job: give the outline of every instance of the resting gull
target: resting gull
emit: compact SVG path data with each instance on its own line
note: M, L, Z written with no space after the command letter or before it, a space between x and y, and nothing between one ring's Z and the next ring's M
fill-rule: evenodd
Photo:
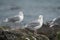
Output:
M41 15L40 14L38 20L33 21L26 25L25 27L31 30L34 30L36 33L37 29L38 29L42 27L43 23L43 16Z
M14 15L16 16L10 17L5 19L4 22L10 22L15 23L22 22L24 17L22 10L21 12L20 10L19 15Z
M20 27L21 25L20 24L23 20L24 17L23 12L24 11L20 11L19 14L12 17L7 18L4 20L2 21L8 24L5 25L11 25L10 26L12 31L13 30L21 28ZM20 26L16 26L19 24ZM10 23L11 24L9 24L9 23Z
M53 27L55 25L60 25L60 17L56 17L58 18L54 18L50 24L50 27Z

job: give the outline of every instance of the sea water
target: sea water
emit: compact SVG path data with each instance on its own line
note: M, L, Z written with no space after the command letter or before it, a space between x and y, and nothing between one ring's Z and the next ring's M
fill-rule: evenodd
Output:
M32 20L37 19L39 15L43 15L44 19L44 22L49 21L56 17L60 16L60 0L0 0L0 22L6 18L17 15L18 13L19 15L19 11L22 10L24 13L24 18L23 23L27 23L31 21Z

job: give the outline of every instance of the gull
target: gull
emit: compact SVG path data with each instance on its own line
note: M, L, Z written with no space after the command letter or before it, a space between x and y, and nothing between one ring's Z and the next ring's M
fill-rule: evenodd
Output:
M58 18L54 18L50 24L50 27L53 27L55 25L60 25L60 17L56 17Z
M12 17L7 18L3 21L6 22L10 22L15 23L22 22L24 17L22 10L21 12L20 10L19 14Z
M40 17L36 20L33 20L33 21L26 25L25 24L25 28L27 28L36 32L37 32L37 29L41 28L43 24L43 16L41 15L38 16Z
M2 21L6 23L11 23L10 25L10 27L15 27L11 29L11 30L13 29L14 30L19 27L16 26L18 23L21 23L23 21L23 18L24 18L24 14L23 14L23 11L20 11L19 14L11 17L9 17ZM12 25L12 22L15 26ZM19 26L20 27L20 26Z

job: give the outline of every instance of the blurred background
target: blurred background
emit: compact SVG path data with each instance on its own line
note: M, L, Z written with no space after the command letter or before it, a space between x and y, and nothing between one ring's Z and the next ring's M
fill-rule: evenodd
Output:
M31 21L32 20L37 19L39 15L43 15L44 17L44 22L49 21L56 17L60 16L60 0L0 0L0 21L4 20L5 18L13 16L19 14L19 12L21 9L24 13L25 18L24 19L24 23L27 23Z

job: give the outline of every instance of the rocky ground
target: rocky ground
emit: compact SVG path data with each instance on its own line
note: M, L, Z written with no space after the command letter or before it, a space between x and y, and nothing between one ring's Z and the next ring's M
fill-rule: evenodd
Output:
M16 30L11 30L8 28L9 29L8 31L5 31L7 28L5 28L5 30L3 30L2 28L0 28L0 40L59 40L57 39L57 32L60 31L60 29L59 28L60 26L56 25L51 28L49 27L49 25L46 25L44 24L41 29L41 28L37 30L37 34L34 34L34 31L31 30L26 28L25 29L16 29ZM3 27L4 28L4 27Z

